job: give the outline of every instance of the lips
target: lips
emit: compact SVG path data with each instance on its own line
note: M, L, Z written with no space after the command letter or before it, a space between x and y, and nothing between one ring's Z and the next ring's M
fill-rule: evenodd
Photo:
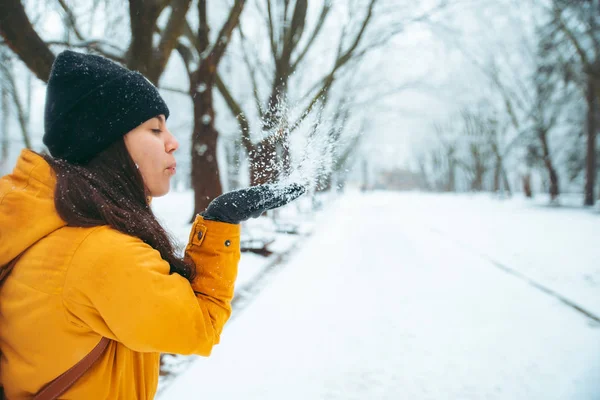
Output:
M176 170L176 163L173 163L169 165L166 169L173 174L175 174Z

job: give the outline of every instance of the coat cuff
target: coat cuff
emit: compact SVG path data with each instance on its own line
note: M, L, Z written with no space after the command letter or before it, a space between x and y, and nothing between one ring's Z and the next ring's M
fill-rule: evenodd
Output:
M200 246L221 252L239 252L240 248L240 244L241 228L239 224L232 224L204 219L200 214L195 219L188 243L192 246Z

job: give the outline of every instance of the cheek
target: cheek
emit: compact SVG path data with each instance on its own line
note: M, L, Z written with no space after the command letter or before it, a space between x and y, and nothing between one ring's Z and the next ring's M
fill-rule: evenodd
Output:
M153 194L164 191L164 187L169 185L168 175L164 170L164 146L160 142L152 140L146 140L143 144L143 146L138 147L138 151L133 158L137 165L144 181L144 183L148 190Z
M156 164L154 160L150 157L149 157L147 153L142 153L137 161L135 159L138 169L141 174L145 184L148 186L151 185L154 180L156 180L157 170Z
M159 157L155 151L151 151L151 149L146 148L140 152L138 166L139 164L140 169L144 168L143 169L145 173L150 174L155 171L159 168L160 162Z
M158 157L152 157L148 153L144 160L144 164L139 167L141 173L145 184L150 191L155 195L169 188L170 176L168 172L164 169L163 160Z

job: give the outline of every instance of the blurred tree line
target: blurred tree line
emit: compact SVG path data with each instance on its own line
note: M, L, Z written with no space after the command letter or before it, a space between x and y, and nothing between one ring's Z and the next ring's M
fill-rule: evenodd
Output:
M600 2L596 0L550 0L525 2L534 18L520 20L533 34L519 37L519 45L509 49L494 49L483 57L471 56L472 60L487 79L487 87L479 89L481 93L479 100L462 107L456 115L434 125L432 139L429 145L420 151L417 162L422 180L429 189L440 191L492 191L509 195L515 190L521 190L530 198L533 194L532 176L537 174L552 200L557 200L563 187L574 186L584 193L584 205L593 205L599 194L597 177L599 170L598 158L600 149L596 139L599 125L600 69Z
M162 92L185 98L190 105L189 143L181 147L189 150L189 184L195 192L195 214L226 188L276 181L292 172L292 164L310 164L316 190L326 190L343 185L360 146L364 146L374 107L390 88L370 63L370 55L415 24L427 22L432 26L452 22L444 11L461 3L441 0L426 2L379 0L232 0L228 2L200 0L83 0L2 0L0 6L0 164L6 162L12 140L18 146L35 147L41 133L32 131L32 88L37 80L46 81L56 53L67 48L103 55L146 75ZM438 191L491 191L507 195L519 190L532 197L534 189L545 190L554 201L565 191L584 192L584 205L592 205L600 194L598 183L598 97L600 93L600 0L560 0L528 1L504 0L506 14L517 14L524 32L489 31L496 37L518 36L517 43L507 48L484 48L476 56L470 44L464 53L485 79L486 85L473 87L471 101L456 103L454 115L430 123L429 134L422 138L425 143L414 154L414 168L419 176L418 187ZM446 31L441 39L448 48L453 46ZM175 79L167 73L169 65L178 67ZM367 169L374 160L365 160L360 166ZM398 181L392 172L385 181ZM48 15L60 16L59 22Z

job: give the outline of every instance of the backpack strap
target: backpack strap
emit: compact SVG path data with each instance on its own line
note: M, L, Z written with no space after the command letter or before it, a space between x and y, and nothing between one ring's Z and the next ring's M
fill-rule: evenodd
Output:
M103 337L97 345L81 360L75 365L45 386L44 388L33 397L33 400L55 400L67 390L98 360L110 343L110 339ZM0 270L0 286L10 273L21 256L21 254ZM4 394L0 386L0 399L4 399Z
M21 253L15 258L5 266L0 268L0 285L3 283L6 278L10 273L19 259L23 253Z
M33 400L52 400L56 399L67 390L98 360L110 343L110 339L103 337L100 342L96 345L93 350L74 366L52 381L46 387L36 394Z
M4 266L0 268L0 285L3 285L2 284L6 278L10 273L18 260L20 258L21 254ZM4 390L0 382L0 400L4 400L6 399L5 395Z

